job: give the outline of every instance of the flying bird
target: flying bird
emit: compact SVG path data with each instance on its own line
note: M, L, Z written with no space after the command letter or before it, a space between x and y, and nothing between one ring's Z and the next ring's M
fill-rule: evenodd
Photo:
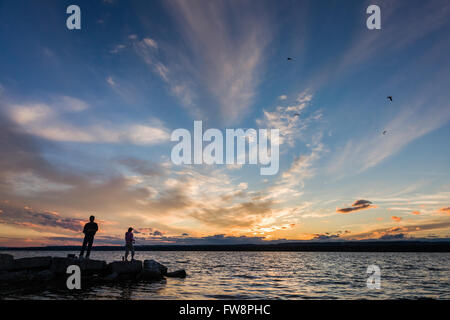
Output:
M300 115L299 113L295 113L294 116L295 117L301 116Z
M386 135L387 134L387 130L384 130L383 133L383 135Z
M392 102L393 100L392 96L389 96L386 98Z
M292 61L294 59L290 57L287 57L288 62L289 61Z

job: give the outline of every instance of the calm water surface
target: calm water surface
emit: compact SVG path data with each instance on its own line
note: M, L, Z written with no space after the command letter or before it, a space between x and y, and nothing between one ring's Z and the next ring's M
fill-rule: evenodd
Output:
M168 278L162 281L150 283L127 282L119 285L105 285L87 288L74 292L53 289L42 292L22 292L18 290L8 293L6 298L17 299L431 299L450 299L450 253L356 253L324 252L137 252L136 259L154 259L164 264L171 270L186 269L188 277L184 279ZM381 290L369 290L366 285L367 278L366 269L370 264L377 264L381 269ZM18 251L5 253L13 254L17 258L33 256L67 256L67 251L54 252ZM110 252L92 252L91 258L108 261L121 260L123 253L118 251ZM5 298L5 291L0 296Z

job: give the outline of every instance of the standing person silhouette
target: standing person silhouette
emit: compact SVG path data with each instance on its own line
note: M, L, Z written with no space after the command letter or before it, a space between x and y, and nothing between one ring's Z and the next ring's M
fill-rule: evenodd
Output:
M94 216L90 216L89 221L90 219L90 222L85 224L83 231L85 235L83 242L82 247L79 258L82 259L87 245L87 249L86 256L87 260L89 258L95 235L98 230L98 224L94 222L95 218Z
M126 251L125 254L125 261L127 261L128 255L131 250L131 260L134 260L135 251L134 250L134 244L135 242L133 234L133 229L131 226L125 234Z

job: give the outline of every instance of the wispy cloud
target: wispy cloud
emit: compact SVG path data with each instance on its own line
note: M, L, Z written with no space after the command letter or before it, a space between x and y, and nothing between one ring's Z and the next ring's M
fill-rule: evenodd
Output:
M438 101L434 100L431 105L427 97L421 97L407 105L399 106L398 114L384 126L390 134L385 136L377 132L368 133L360 138L354 138L349 140L341 151L337 152L331 161L328 169L330 173L337 174L341 171L349 173L359 173L364 171L377 165L389 157L399 152L404 147L415 140L441 127L450 120L450 109L447 102L442 95Z
M109 85L114 86L115 84L115 83L114 79L110 76L106 78L106 81Z
M386 82L389 86L386 90L408 93L397 100L394 94L393 110L390 114L390 118L383 116L381 109L379 118L384 122L377 124L386 131L388 135L381 135L379 130L366 132L357 137L351 138L337 150L330 162L329 172L339 177L349 174L357 174L376 166L393 155L398 153L407 145L447 124L450 119L450 110L446 91L433 84L440 83L446 83L449 79L448 73L442 71L450 66L442 53L448 50L448 41L431 41L431 44L426 44L421 40L428 39L433 39L446 25L450 16L450 6L448 2L439 0L431 2L418 2L419 7L413 6L397 1L381 1L383 26L381 32L374 32L363 27L355 34L354 39L349 48L336 58L338 62L335 69L328 67L320 77L324 82L330 80L330 73L334 72L342 79L351 73L381 62L386 56L401 56L410 57L410 52L406 50L411 46L426 46L428 50L415 52L410 61L400 69L386 76ZM415 83L414 91L401 90L406 79ZM430 68L430 61L434 61L442 66L438 69ZM422 77L426 73L426 80ZM421 20L420 24L414 23Z
M281 176L276 182L274 186L268 189L268 197L279 201L282 199L296 197L302 194L301 188L303 188L305 180L313 177L315 173L314 168L315 163L320 157L323 150L323 144L319 143L312 150L310 154L306 155L301 155L293 160L289 168L281 174Z
M11 104L8 109L10 118L26 132L49 140L92 143L94 142L103 143L130 143L140 145L149 145L163 143L169 141L169 132L158 119L150 119L145 123L135 123L127 125L112 125L106 122L102 123L98 121L91 125L83 126L72 124L63 119L64 113L71 112L81 112L88 108L88 104L78 99L70 97L63 97L55 99L52 104L39 103ZM111 82L112 78L106 81Z
M306 115L306 108L310 105L313 95L307 90L300 93L294 103L286 106L277 106L274 111L269 111L263 110L263 118L256 120L257 125L262 128L272 128L279 129L280 133L280 144L286 143L288 146L293 147L297 139L301 138L304 131L308 129L311 124L321 119L322 115L320 110L313 111L311 115Z
M115 46L110 51L111 54L115 54L120 52L123 51L126 47L126 45L124 44L119 44Z
M347 51L337 68L341 72L354 66L362 63L380 54L389 54L404 48L417 41L438 30L446 24L450 16L450 6L448 1L442 0L427 2L416 2L416 5L410 6L407 2L383 0L376 3L382 8L382 32L375 32L362 27ZM367 0L364 8L367 8L372 2ZM420 24L416 23L420 20Z
M248 112L253 102L260 81L258 77L262 74L265 51L273 35L272 29L269 25L269 12L259 3L216 1L206 4L200 1L194 1L174 0L165 3L177 24L187 49L174 56L176 60L188 62L189 68L183 67L175 62L169 65L170 70L174 70L174 77L179 78L184 72L200 86L189 90L199 92L198 88L202 88L202 100L196 103L207 104L202 110L212 117L219 114L225 123L231 123L241 120Z
M169 86L169 91L181 101L182 105L188 108L192 114L198 116L202 114L202 111L195 105L196 94L192 88L192 82L184 77L177 76L176 72L174 73L168 65L161 60L161 56L163 55L156 40L149 37L143 38L142 40L138 40L136 35L130 38L134 41L132 45L136 53L156 75Z

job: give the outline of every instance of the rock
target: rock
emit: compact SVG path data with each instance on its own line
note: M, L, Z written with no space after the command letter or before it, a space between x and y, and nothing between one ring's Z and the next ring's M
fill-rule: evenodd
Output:
M144 260L144 269L152 271L156 273L158 273L158 272L162 275L166 275L167 273L167 267L166 267L163 265L154 260Z
M185 278L187 275L185 270L183 269L179 270L178 270L171 272L167 273L166 276L168 277L172 277Z
M45 270L38 272L34 274L33 280L42 281L49 281L53 279L55 275L54 273L49 270Z
M142 270L142 261L137 260L134 260L130 261L118 261L108 264L108 269L112 272L110 273L125 274L136 274L141 272Z
M14 259L12 255L8 254L0 254L0 271L4 271L12 269L14 261Z
M82 270L83 271L96 273L97 272L102 272L106 270L107 266L106 262L105 261L97 260L86 259L81 261L80 266Z
M142 271L137 277L138 280L147 280L145 281L154 280L159 280L164 279L164 278L160 271L156 271L148 269L143 269Z
M100 273L106 271L107 266L105 261L97 260L86 259L82 259L82 260L74 258L54 257L52 263L50 270L55 273L60 274L66 274L67 268L71 265L78 265L83 273Z
M54 280L64 279L66 275L67 269L70 265L78 265L82 271L82 280L91 283L100 283L131 279L146 281L163 280L164 276L184 278L186 274L185 270L179 270L168 273L166 267L154 260L146 260L143 262L138 260L126 261L115 261L107 265L105 261L85 259L77 259L72 256L68 257L37 257L17 259L15 261L12 255L4 254L0 254L0 285L42 285L46 285ZM103 276L108 272L108 276Z
M14 261L12 270L21 270L40 269L45 269L50 267L52 263L52 257L48 256L44 257L35 257L16 259Z
M27 271L23 270L21 271L16 271L8 272L0 274L0 283L10 283L27 281L31 280L31 276Z
M67 267L71 265L79 265L80 261L78 259L70 258L58 257L54 257L52 263L50 270L55 273L60 274L65 274L67 270Z

